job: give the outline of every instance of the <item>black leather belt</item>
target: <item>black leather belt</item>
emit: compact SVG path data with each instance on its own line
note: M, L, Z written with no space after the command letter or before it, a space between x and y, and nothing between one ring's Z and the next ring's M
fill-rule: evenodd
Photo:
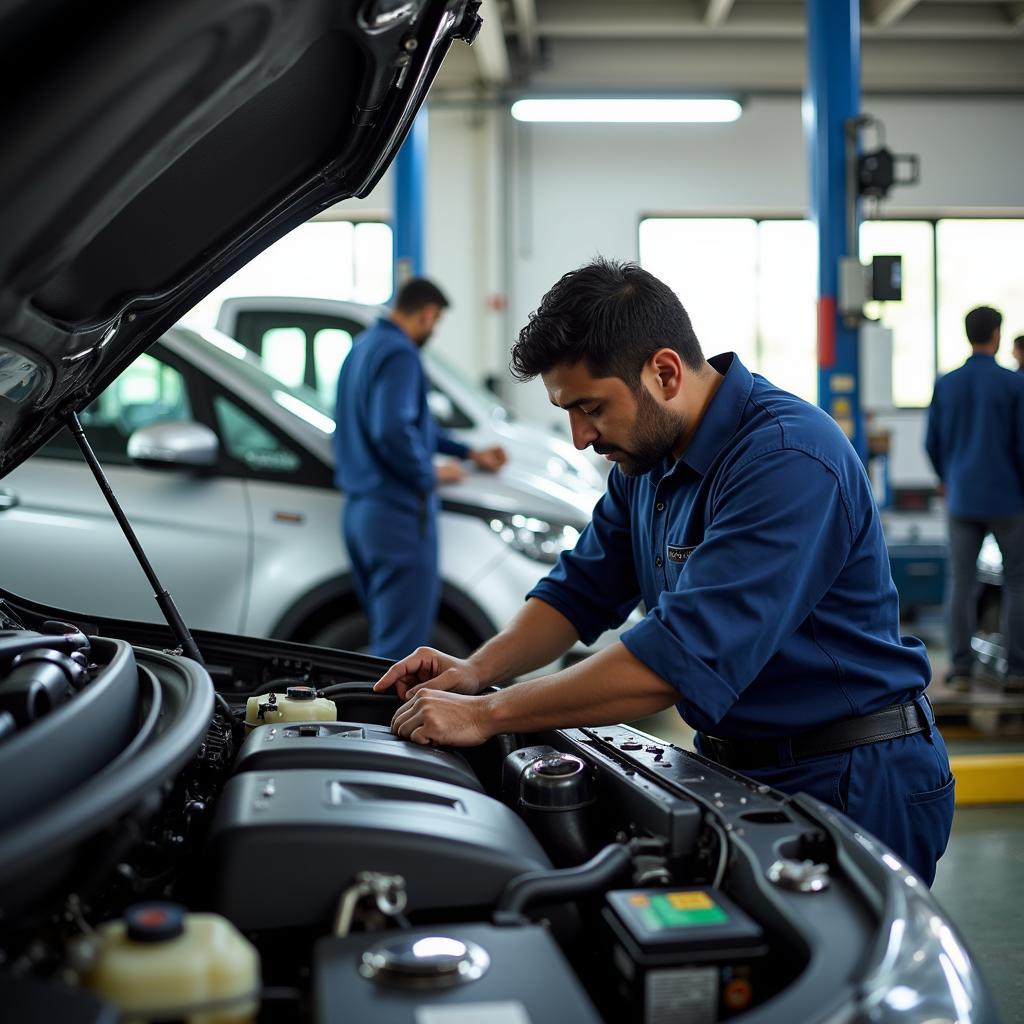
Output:
M727 767L739 770L776 765L784 765L819 756L846 751L855 747L930 731L931 727L929 717L922 704L927 705L927 698L922 696L918 701L896 705L865 716L841 720L792 737L775 740L740 740L716 738L703 733L699 734L700 748L704 755Z

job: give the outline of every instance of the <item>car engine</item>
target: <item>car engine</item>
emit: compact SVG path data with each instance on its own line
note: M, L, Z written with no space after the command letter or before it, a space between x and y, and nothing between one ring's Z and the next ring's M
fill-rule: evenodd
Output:
M838 859L827 832L771 791L626 726L497 737L481 747L459 751L408 744L387 728L398 701L370 689L383 664L361 656L269 641L198 634L206 669L169 648L158 628L93 621L56 622L31 607L6 605L0 635L0 768L13 783L0 792L0 993L6 1020L366 1021L426 1024L623 1021L713 1021L742 1017L784 997L800 1017L801 979L818 960L808 931L820 911L866 936L870 917L827 885ZM795 881L770 883L763 867L771 860L791 867ZM839 973L855 962L852 949L820 963Z

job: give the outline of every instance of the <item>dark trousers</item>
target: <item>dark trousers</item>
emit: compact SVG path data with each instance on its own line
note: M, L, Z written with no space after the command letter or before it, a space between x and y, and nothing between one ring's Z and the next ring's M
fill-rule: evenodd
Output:
M858 825L874 835L929 885L933 882L937 861L945 850L952 825L954 806L954 785L945 744L938 730L857 747L842 753L808 759L792 765L743 770L743 774L792 795L802 791L842 811Z
M396 661L429 642L437 614L440 596L436 518L432 506L421 514L394 507L386 502L361 498L348 501L343 511L343 534L359 598L370 622L370 653Z
M949 557L947 611L949 634L951 670L956 675L970 675L973 661L971 638L976 628L977 559L986 534L994 535L1003 558L1003 580L1001 600L1001 630L1008 653L1008 674L1024 676L1024 516L990 520L969 520L950 516L948 521L949 541Z

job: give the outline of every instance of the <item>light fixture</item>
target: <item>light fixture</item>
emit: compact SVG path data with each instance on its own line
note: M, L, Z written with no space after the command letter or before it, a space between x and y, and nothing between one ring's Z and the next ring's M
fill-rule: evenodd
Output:
M737 100L721 98L530 98L517 100L512 104L511 113L516 120L527 122L566 123L716 123L736 121L743 110Z

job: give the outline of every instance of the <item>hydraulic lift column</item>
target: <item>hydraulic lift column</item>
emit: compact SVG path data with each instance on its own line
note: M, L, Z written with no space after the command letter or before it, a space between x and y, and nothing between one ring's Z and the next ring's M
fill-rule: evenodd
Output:
M423 242L425 230L425 204L428 149L428 116L425 106L419 112L394 162L394 202L393 206L394 246L394 289L395 293L407 280L423 274Z
M838 309L840 258L856 252L859 219L853 168L849 168L846 140L847 123L858 117L860 94L860 23L859 0L807 0L808 81L803 112L810 159L811 217L817 228L819 273L817 315L818 403L839 423L864 461L867 457L867 444L860 400L858 324L845 322Z

